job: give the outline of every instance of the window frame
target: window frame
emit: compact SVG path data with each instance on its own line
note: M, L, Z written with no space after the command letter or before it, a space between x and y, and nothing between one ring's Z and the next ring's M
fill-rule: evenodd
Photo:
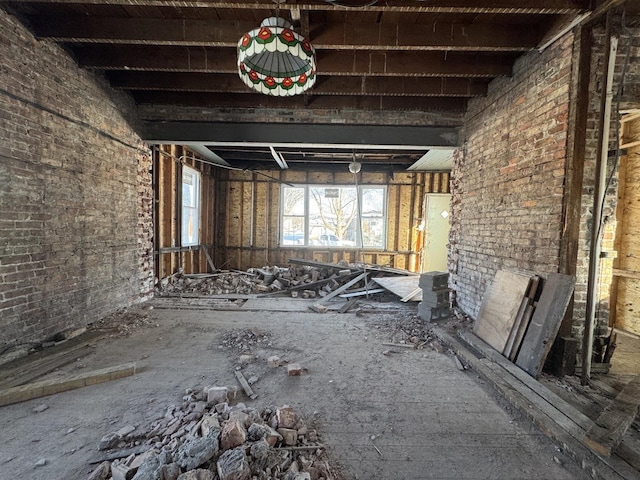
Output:
M202 176L201 172L187 165L182 165L181 180L181 230L181 247L191 247L200 245L200 225L201 201L202 199L201 194ZM193 200L194 206L189 205L185 205L184 191L185 185L185 173L190 174L195 181ZM184 223L191 219L195 219L195 240L186 240L189 236L184 234L188 231L188 224Z
M333 185L307 184L294 184L290 186L282 186L280 193L279 224L279 243L281 248L301 248L344 249L363 249L386 250L387 244L387 216L388 190L387 185L369 184L356 186L348 184ZM314 188L334 188L357 189L357 198L358 206L355 221L362 225L363 220L379 218L382 224L382 230L381 234L382 242L378 245L363 245L363 233L361 228L356 228L355 245L320 245L311 243L311 211L310 204L312 200L310 191ZM284 210L285 204L285 197L287 190L293 188L304 189L303 200L303 215L286 215ZM365 190L382 190L382 207L380 215L362 215L363 198ZM303 236L302 242L297 244L285 243L285 236L297 235L297 233L285 235L285 224L288 218L303 218L302 232ZM335 235L334 231L325 235Z

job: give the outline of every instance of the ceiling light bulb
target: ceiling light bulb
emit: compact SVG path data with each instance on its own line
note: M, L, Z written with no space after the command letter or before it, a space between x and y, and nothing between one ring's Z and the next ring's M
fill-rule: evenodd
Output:
M354 161L349 164L349 170L350 172L355 174L359 173L361 169L361 164L358 162Z

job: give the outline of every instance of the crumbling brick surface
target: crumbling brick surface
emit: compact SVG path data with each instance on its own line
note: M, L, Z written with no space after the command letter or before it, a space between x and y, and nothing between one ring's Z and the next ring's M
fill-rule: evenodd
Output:
M152 291L151 199L150 154L121 112L133 112L133 106L127 98L110 90L104 81L78 68L62 49L50 42L37 40L14 18L0 9L0 113L0 307L0 344L39 341L68 328L85 325L149 296Z

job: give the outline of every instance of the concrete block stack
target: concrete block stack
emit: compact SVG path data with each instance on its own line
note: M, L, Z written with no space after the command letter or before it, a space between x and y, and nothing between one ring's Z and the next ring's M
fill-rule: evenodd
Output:
M448 284L448 273L435 271L421 274L419 284L423 293L423 298L418 307L418 316L427 322L449 318L450 314L450 298Z

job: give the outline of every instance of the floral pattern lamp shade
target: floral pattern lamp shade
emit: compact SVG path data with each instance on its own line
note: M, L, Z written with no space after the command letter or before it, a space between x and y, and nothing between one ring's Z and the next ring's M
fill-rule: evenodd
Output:
M281 17L270 17L263 20L260 27L252 30L244 34L238 43L238 73L243 82L251 88L263 94L275 96L291 96L300 94L313 86L316 80L316 61L314 48L308 41L292 30L291 24Z

